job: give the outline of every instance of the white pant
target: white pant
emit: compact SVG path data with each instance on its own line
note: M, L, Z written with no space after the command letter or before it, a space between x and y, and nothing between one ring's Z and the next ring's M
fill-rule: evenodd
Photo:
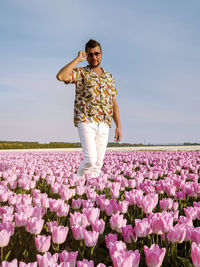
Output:
M97 177L100 175L101 169L103 165L103 161L108 141L109 130L109 126L105 123L103 122L97 123L83 122L79 122L78 125L78 131L81 143L84 156L84 158L79 167L77 174L81 176L86 173L90 173L92 178L93 177Z

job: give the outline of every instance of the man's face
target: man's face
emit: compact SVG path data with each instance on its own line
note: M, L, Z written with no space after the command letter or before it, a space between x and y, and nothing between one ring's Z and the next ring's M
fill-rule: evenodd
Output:
M99 66L101 62L102 57L102 53L99 46L97 46L93 48L88 48L87 51L88 56L87 59L88 62L91 67L95 67L94 68Z

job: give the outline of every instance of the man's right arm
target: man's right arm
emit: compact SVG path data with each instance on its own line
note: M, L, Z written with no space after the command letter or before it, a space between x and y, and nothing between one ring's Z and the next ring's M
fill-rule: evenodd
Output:
M87 53L83 52L84 51L79 51L78 56L72 61L66 65L58 72L57 76L56 76L59 81L62 81L66 83L70 83L72 79L72 72L74 68L75 68L77 64L81 62L87 58Z

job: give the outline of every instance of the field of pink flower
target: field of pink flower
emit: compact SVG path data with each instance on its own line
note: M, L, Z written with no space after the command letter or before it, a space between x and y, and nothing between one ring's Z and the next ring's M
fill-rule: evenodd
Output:
M101 176L95 179L88 176L80 177L75 174L83 157L81 152L15 152L0 152L0 232L1 266L40 267L54 266L67 267L89 267L96 266L133 267L138 266L142 267L177 266L200 266L200 151L137 151L107 152L105 158Z

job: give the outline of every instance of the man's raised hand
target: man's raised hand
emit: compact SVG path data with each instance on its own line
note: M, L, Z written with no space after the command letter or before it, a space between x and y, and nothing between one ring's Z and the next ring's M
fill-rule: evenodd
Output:
M78 53L78 57L80 62L84 61L87 57L87 53L83 51L79 51Z

